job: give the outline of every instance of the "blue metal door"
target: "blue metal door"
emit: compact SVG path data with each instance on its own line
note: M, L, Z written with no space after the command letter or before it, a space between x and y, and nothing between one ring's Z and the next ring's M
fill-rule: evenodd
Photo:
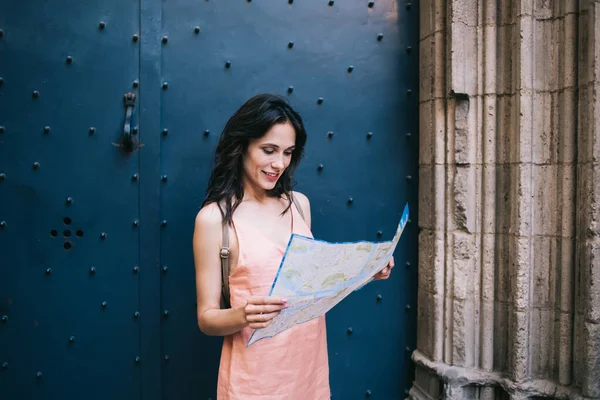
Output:
M96 2L0 6L0 222L0 389L0 398L96 399L214 399L221 340L204 336L197 327L191 239L194 219L203 198L217 138L229 116L248 98L260 92L282 93L303 116L309 136L305 156L296 175L297 188L311 199L314 237L335 241L390 239L406 201L416 222L418 143L418 3L399 1L207 1L110 1ZM409 222L396 253L396 266L389 281L371 283L339 304L327 316L333 399L402 399L412 379L409 356L416 341L417 225ZM137 95L130 117L123 97L127 92ZM128 145L122 131L129 120L133 145Z
M95 4L87 2L2 2L0 10L0 220L0 399L139 398L140 378L135 358L140 356L139 161L138 153L126 153L112 143L119 143L125 120L124 94L133 91L139 68L139 45L132 36L139 33L139 4L110 0Z

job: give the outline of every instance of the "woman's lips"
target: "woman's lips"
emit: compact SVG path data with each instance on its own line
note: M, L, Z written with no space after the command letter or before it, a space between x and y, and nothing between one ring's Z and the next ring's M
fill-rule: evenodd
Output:
M273 173L269 173L265 171L262 171L265 175L268 180L273 182L277 180L279 176L279 174Z

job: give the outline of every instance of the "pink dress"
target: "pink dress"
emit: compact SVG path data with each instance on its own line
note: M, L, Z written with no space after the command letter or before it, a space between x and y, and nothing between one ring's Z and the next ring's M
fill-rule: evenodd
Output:
M246 349L246 345L253 331L248 327L239 332L224 338L218 377L217 400L330 400L329 375L325 317L321 317L296 326L273 337L260 340ZM268 295L280 264L285 250L265 236L260 231L249 224L239 223L234 220L239 249L238 264L230 278L230 294L232 307L245 305L245 299L254 295ZM294 206L292 208L293 232L305 236L312 237L310 230Z

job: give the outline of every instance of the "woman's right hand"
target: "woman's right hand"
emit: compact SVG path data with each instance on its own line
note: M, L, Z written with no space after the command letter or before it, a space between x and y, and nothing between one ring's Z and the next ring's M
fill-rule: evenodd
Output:
M270 323L283 309L287 308L288 304L287 299L279 297L265 296L253 296L247 300L247 304L243 309L245 319L249 327L253 329L258 329L267 327Z

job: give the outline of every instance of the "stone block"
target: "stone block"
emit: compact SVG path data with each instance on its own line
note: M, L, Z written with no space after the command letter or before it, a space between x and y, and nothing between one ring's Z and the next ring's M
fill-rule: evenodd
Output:
M508 374L511 368L509 363L510 359L510 345L511 323L510 305L506 302L501 302L499 301L495 303L494 326L494 339L493 343L495 356L494 359L494 370L507 374Z
M450 17L453 24L460 23L470 27L474 27L478 25L478 20L477 22L478 14L473 11L478 9L478 0L462 0L460 1L452 1L450 4Z
M556 337L557 331L554 320L555 310L536 308L531 311L531 327L530 331L531 349L530 357L531 371L532 378L554 380L556 377L558 368L555 347L557 342Z
M537 120L535 119L537 114L534 110L533 97L533 92L528 89L522 89L518 94L518 98L517 109L514 113L518 112L518 127L516 131L510 132L519 139L512 142L513 147L510 153L510 162L515 163L530 163L533 161L532 157L533 133L533 128Z
M491 2L495 7L497 11L497 18L496 23L500 26L510 25L516 22L515 18L519 11L515 9L513 0L496 0L495 2Z
M582 395L592 398L600 398L600 324L596 323L585 322L583 331L585 347L583 356L582 371Z
M443 98L437 98L434 100L433 113L434 120L433 124L434 132L432 137L434 153L433 162L441 165L446 163L446 155L447 151L446 146L446 105L445 107L446 100Z
M532 220L532 201L534 194L533 190L532 167L530 164L516 164L509 167L511 171L510 174L511 178L510 185L509 203L513 213L510 224L510 228L513 233L519 236L530 236L532 233L531 218Z
M497 164L505 164L513 162L519 158L516 155L517 148L515 143L518 143L517 128L518 119L515 116L518 111L516 107L517 105L517 99L515 95L505 95L497 98L497 114L496 141L491 146L495 146L494 150Z
M494 342L496 330L500 328L494 325L495 316L494 309L495 306L493 300L482 300L480 304L480 322L481 326L480 343L480 347L479 351L480 355L480 368L487 371L491 371L494 367Z
M536 166L532 166L533 178L533 234L538 235L555 235L558 233L560 224L560 201L561 193L557 192L558 178L558 165L548 165Z
M479 259L480 235L471 234L460 232L452 232L452 263L453 269L452 282L453 298L462 300L478 298L480 278L479 267Z
M530 375L529 360L530 348L530 334L529 323L530 315L528 311L521 311L513 310L511 313L509 355L511 376L515 381L520 382L526 380Z
M512 171L516 167L506 164L498 164L495 168L496 181L495 190L495 206L493 210L484 210L486 220L490 220L490 214L495 215L495 232L506 234L513 232L512 226L512 222L516 213L513 198L515 197L512 193L517 190L512 187L517 183L513 180ZM492 188L484 186L484 190L491 190ZM487 198L489 192L485 192Z
M497 259L496 254L497 249L496 244L496 235L490 234L483 234L481 242L482 249L481 254L481 299L484 301L494 301L495 298L496 272Z
M443 317L444 305L443 297L437 295L433 295L424 291L418 291L417 316L418 329L417 340L417 348L432 361L442 361L443 357L444 327Z
M463 165L479 163L478 150L481 144L481 136L478 127L478 118L477 113L480 108L477 104L481 101L481 97L464 100L454 99L448 106L454 106L453 114L449 115L454 117L454 125L450 131L454 133L454 162Z
M497 162L497 142L498 138L496 132L498 120L497 122L498 115L497 112L497 98L495 94L484 95L482 102L482 129L480 133L481 137L482 152L481 161L484 164L493 164Z
M512 260L511 265L512 269L511 274L511 289L512 303L516 309L521 311L529 308L530 291L531 283L532 247L531 238L525 237L512 237L509 253Z
M581 296L580 301L580 310L584 311L584 317L587 321L600 324L600 238L585 239L579 246L580 251L579 258L580 277L579 288Z
M558 234L563 237L568 238L574 237L575 233L575 208L576 204L575 197L576 191L575 187L576 171L576 167L571 164L559 164L558 168L557 191L559 195L556 213L558 213L557 221L558 225Z
M578 38L577 15L576 10L577 4L577 0L566 0L563 3L567 9L563 19L559 20L558 33L557 37L561 41L559 50L562 64L559 89L569 88L574 89L578 82L577 78L578 74L577 58ZM572 8L573 11L567 10Z
M436 82L434 73L437 63L444 61L435 59L435 46L434 35L420 41L419 50L419 81L420 85L419 100L421 103L431 101L435 96L434 91L435 93Z
M577 161L580 163L589 163L598 160L599 154L594 152L594 143L599 141L598 138L595 138L597 130L596 126L600 119L596 116L598 108L594 105L596 96L594 92L595 89L593 85L587 85L579 88L579 102L580 106L579 121L579 129L577 133Z
M437 10L435 7L435 0L420 0L419 3L419 18L420 39L422 40L427 37L432 35L436 29L435 24L435 19L436 15L443 14L441 10Z
M533 115L529 116L533 118L533 134L532 141L533 163L540 164L556 163L558 156L558 146L560 133L558 129L558 123L557 119L558 113L558 97L557 93L542 92L535 92L533 98Z
M532 286L531 306L542 308L550 308L554 309L557 305L556 303L557 283L557 272L560 267L557 262L558 260L557 254L558 238L545 236L535 236L533 239L533 261L531 274L533 279Z
M453 306L452 347L452 365L469 368L473 368L477 361L475 356L476 352L476 340L479 330L479 316L475 309L474 300L462 300L452 299Z
M496 289L495 296L496 300L503 303L510 303L512 300L511 293L512 287L511 272L513 268L514 256L511 252L512 245L510 244L516 240L514 236L506 234L498 234L496 237L496 256L497 258L495 282Z
M419 234L419 262L418 287L420 291L422 290L429 294L440 295L444 295L444 288L445 268L444 264L445 252L445 233L441 231L422 230Z
M520 55L519 59L518 78L518 90L534 90L534 73L535 63L534 59L531 55L535 54L534 27L534 21L530 11L521 11L518 16L517 25L519 31L518 54ZM527 8L529 2L521 2L520 5ZM531 114L530 112L525 112L522 114L528 117L526 118L530 118Z
M483 94L497 94L497 87L496 85L498 61L497 54L497 28L495 24L485 24L481 29L483 33L482 35L484 58L482 61L482 66L484 71L482 78L484 80L483 85ZM495 15L495 8L490 6L494 4L492 2L485 2L484 6L486 14L484 16L485 19L490 18L490 13ZM490 7L493 11L489 12Z
M594 164L587 163L578 166L578 185L576 216L578 230L577 234L578 238L595 237L600 236L600 164Z
M561 312L559 321L560 327L560 333L558 349L558 381L560 385L568 386L572 384L572 368L571 368L573 357L572 347L573 339L573 313Z
M550 19L554 16L553 11L554 1L550 0L535 0L534 5L534 15L535 19L541 19L546 20Z
M477 28L460 22L454 22L449 25L451 40L451 48L449 56L449 64L450 70L449 79L450 85L449 89L457 93L465 93L471 96L477 95L477 80L478 76L477 71L478 67L477 62Z
M419 108L419 166L428 166L433 164L435 148L434 147L435 136L434 123L436 115L433 113L434 101L425 101L420 103Z
M543 60L543 62L535 62L533 66L534 70L534 84L533 88L538 91L549 91L556 90L558 85L557 75L558 69L556 63L560 60L558 52L559 47L555 27L558 25L556 20L547 19L545 20L537 20L533 22L533 37L536 60ZM528 58L530 53L522 53L521 60Z
M558 133L557 160L560 163L572 163L576 161L577 135L577 109L578 111L577 101L576 88L568 88L558 92L558 111L556 128Z
M454 224L457 229L467 232L479 232L478 210L479 180L477 178L481 170L481 166L459 166L455 166L453 187L454 219Z
M558 280L559 289L558 290L560 302L558 305L561 312L567 313L571 313L575 310L573 309L574 293L574 282L573 278L575 275L575 240L571 238L559 238L559 258L558 262L560 263L557 267L560 273Z

